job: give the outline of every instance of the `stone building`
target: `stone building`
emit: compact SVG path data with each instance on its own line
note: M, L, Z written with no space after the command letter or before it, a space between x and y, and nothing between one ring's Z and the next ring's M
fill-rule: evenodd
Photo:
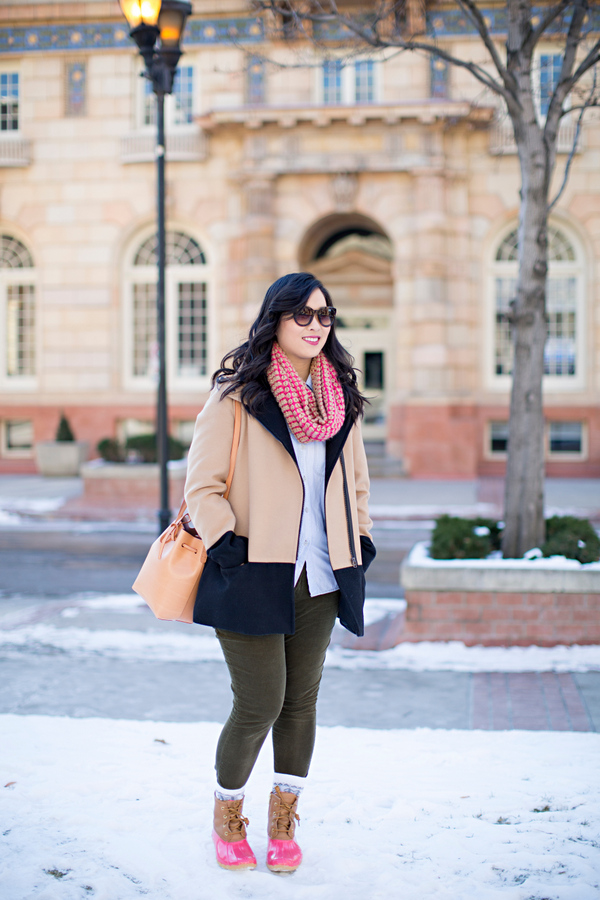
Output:
M221 357L242 339L271 280L299 268L312 271L330 287L339 314L339 335L354 356L371 403L364 428L370 441L383 441L412 477L472 477L502 473L506 446L511 355L508 308L515 282L519 171L509 122L466 73L412 54L349 54L330 32L316 44L290 34L272 38L245 0L194 0L174 94L167 103L167 294L168 382L172 433L186 440ZM61 410L66 412L78 440L124 437L152 428L155 400L155 234L154 99L140 73L142 64L116 0L0 0L0 472L34 471L33 443L53 437ZM565 192L552 215L545 397L548 474L600 476L600 121L590 114ZM455 54L485 54L451 4L431 3L436 32ZM535 68L541 115L556 72L556 43L540 45ZM562 124L557 184L573 142L574 120ZM486 13L500 34L503 5L490 2Z

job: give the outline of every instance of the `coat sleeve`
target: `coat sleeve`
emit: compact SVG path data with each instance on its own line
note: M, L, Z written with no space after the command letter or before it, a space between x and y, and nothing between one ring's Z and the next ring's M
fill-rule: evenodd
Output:
M228 397L221 400L217 389L213 389L209 399L197 418L192 443L189 451L187 473L184 494L190 516L194 526L202 538L206 547L210 548L227 532L235 532L236 520L230 503L223 498L229 468L234 426L234 403L239 402Z

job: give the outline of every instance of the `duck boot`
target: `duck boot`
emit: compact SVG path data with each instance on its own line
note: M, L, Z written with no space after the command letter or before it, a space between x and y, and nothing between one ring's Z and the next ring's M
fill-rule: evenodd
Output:
M212 834L218 864L223 868L231 870L254 869L257 864L255 856L246 839L246 828L249 820L242 815L243 798L238 800L220 800L215 795L214 826Z
M290 792L282 792L277 785L270 796L268 822L268 835L267 866L271 871L281 873L290 873L295 871L300 865L302 861L302 851L294 839L296 822L300 822L296 811L298 803L298 796Z

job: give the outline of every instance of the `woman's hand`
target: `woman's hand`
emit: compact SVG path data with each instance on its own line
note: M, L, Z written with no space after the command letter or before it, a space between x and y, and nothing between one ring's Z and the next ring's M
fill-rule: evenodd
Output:
M237 535L232 531L228 531L207 551L207 555L222 568L233 568L243 565L248 562L248 538L243 536Z

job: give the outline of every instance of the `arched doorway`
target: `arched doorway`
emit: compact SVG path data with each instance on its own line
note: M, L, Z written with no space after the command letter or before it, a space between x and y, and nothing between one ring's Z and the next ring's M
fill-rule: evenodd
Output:
M392 265L393 251L390 239L376 222L358 213L331 215L314 224L307 233L300 247L299 260L302 269L310 271L326 285L338 310L337 329L339 340L353 356L359 373L359 384L370 402L365 414L363 429L366 441L384 441L386 436L386 417L391 392L393 339L392 325L393 293Z

